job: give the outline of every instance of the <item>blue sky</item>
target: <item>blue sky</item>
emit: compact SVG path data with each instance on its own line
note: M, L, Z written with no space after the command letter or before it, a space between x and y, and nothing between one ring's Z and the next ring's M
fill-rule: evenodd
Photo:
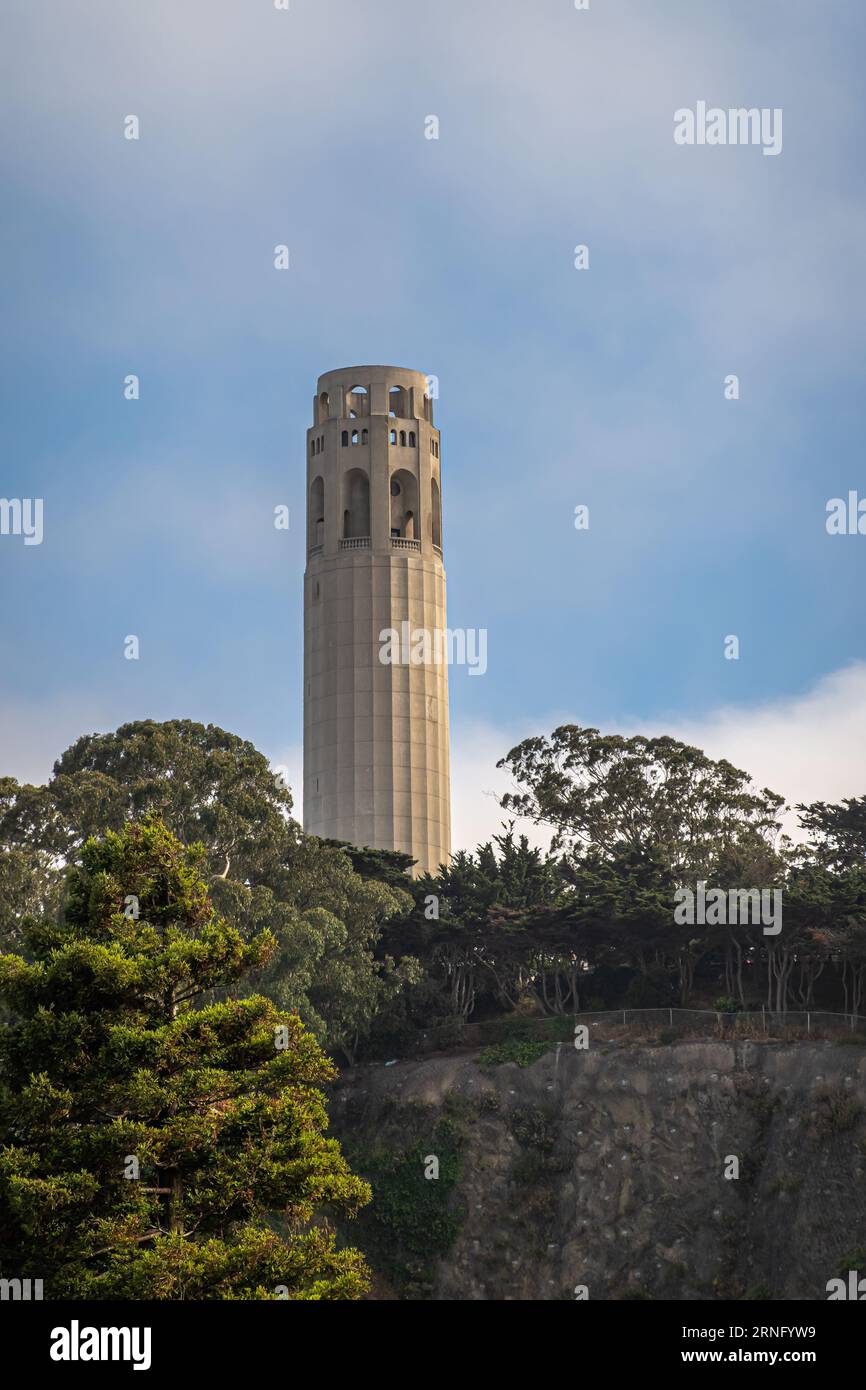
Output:
M0 535L0 771L40 780L75 736L141 717L211 720L250 739L276 761L299 767L304 440L317 375L345 364L389 361L439 376L449 623L488 630L488 674L451 670L456 842L469 844L497 826L494 763L515 741L567 718L609 729L680 733L741 764L791 799L862 794L866 780L866 536L827 536L826 501L866 487L864 107L866 8L857 0L596 0L582 13L568 0L446 0L419 7L391 0L292 0L288 14L265 0L98 0L55 7L7 0L0 107L7 216L3 239L2 496L44 498L44 543ZM771 159L754 147L677 147L672 113L697 103L783 109L783 152ZM291 531L273 530L276 504L291 506ZM126 373L140 375L141 400L123 400ZM291 270L273 270L275 244L289 244ZM140 636L141 660L123 659L125 635ZM573 269L575 244L590 246L590 270ZM575 505L590 506L590 530L574 530ZM739 635L740 661L724 660L724 637ZM127 114L140 117L141 139L122 138ZM723 399L727 374L740 376L740 400ZM439 140L423 138L428 114L440 118Z

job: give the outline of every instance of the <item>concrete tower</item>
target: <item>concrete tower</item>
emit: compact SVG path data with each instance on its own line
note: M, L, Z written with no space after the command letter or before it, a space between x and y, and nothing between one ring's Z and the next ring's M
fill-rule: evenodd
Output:
M447 663L432 660L383 663L382 632L444 631L446 624L441 519L440 439L424 374L387 366L359 366L329 372L319 378L311 428L307 434L307 561L304 604L304 829L314 835L411 853L418 861L415 872L435 871L450 853L450 798Z

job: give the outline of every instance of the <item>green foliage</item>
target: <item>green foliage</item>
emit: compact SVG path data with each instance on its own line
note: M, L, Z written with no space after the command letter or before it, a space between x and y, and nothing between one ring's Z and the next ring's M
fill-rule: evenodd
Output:
M324 839L320 842L325 846L341 850L347 855L355 872L365 879L370 879L404 891L412 891L417 885L417 881L411 879L408 875L415 861L411 855L392 850L374 849L368 846L361 848L354 846L347 842L333 839Z
M672 987L668 972L662 968L652 967L644 974L636 975L630 983L623 1000L624 1007L636 1009L666 1007L677 1002Z
M487 1067L511 1063L515 1063L521 1067L529 1067L550 1049L550 1043L543 1041L534 1041L523 1039L512 1039L501 1043L490 1045L479 1054L478 1061L481 1066Z
M445 920L452 924L476 925L486 922L496 910L516 912L553 907L561 900L563 885L557 861L530 845L525 835L515 838L513 824L502 828L504 833L477 847L474 854L457 851L436 878L422 877L418 884L419 897L429 892L439 897L443 905Z
M452 1095L451 1112L434 1121L423 1107L396 1107L388 1123L387 1118L374 1148L353 1150L353 1163L371 1185L374 1199L358 1220L357 1241L375 1269L394 1281L405 1296L412 1298L429 1296L435 1262L450 1251L465 1216L456 1191L461 1175L461 1151L465 1126L471 1107L453 1103L462 1099ZM425 1177L431 1156L439 1161L439 1177Z
M699 750L669 737L654 738L601 735L597 729L567 725L556 728L548 738L532 737L511 750L497 766L506 767L522 790L503 797L503 807L554 827L554 847L580 847L606 857L630 851L643 854L651 850L676 877L709 876L727 847L757 840L774 841L784 799L768 791L753 792L748 775L725 761L713 761Z
M811 834L814 851L819 862L838 870L866 868L866 795L857 798L847 799L836 805L817 802L810 805L798 804L801 825Z
M856 1247L840 1258L834 1272L835 1276L844 1278L851 1270L862 1271L866 1265L866 1247Z
M276 943L266 962L205 993L202 1003L220 1003L232 995L264 994L281 1010L296 1012L324 1047L349 1061L460 1047L468 1019L519 1016L530 1010L564 1021L586 1008L688 1006L695 994L744 1007L747 993L776 1012L802 1007L862 1013L866 997L866 797L799 807L810 845L776 848L781 798L753 788L746 773L673 739L624 738L570 725L520 745L503 759L519 786L502 804L554 828L556 850L545 855L509 825L473 853L458 852L437 876L411 880L409 855L306 837L291 814L291 795L253 745L221 729L187 720L143 721L80 739L61 756L46 787L31 787L0 777L0 945L27 956L26 918L50 928L63 911L67 866L87 839L157 813L181 842L204 844L199 870L218 915L248 943L267 933ZM712 888L780 885L785 893L785 933L768 939L757 924L693 927L673 919L673 894L701 877Z
M863 1105L857 1096L842 1086L824 1088L815 1098L813 1113L809 1123L808 1130L810 1137L814 1139L826 1138L834 1134L848 1133L856 1127L863 1115Z
M355 1250L338 1250L322 1216L329 1209L351 1216L370 1198L367 1186L351 1173L336 1142L323 1136L328 1120L320 1087L335 1071L296 1015L280 1012L271 1000L256 996L196 1007L213 989L237 986L249 971L265 967L277 944L266 929L249 940L215 913L200 873L205 847L183 847L158 819L150 818L85 843L71 875L64 923L32 922L23 929L29 960L13 954L0 956L0 986L14 1017L0 1037L0 1264L5 1276L43 1278L48 1298L273 1299L278 1285L298 1299L357 1298L367 1285L363 1260ZM281 1238L271 1227L274 1213L290 1226L291 1235Z
M453 1134L440 1124L434 1132L429 1145L418 1144L389 1162L385 1160L371 1179L376 1217L408 1251L432 1260L449 1250L461 1225L460 1214L448 1207L447 1200L460 1175L459 1157L453 1141ZM427 1155L435 1155L439 1161L439 1179L424 1179L424 1168Z
M64 890L65 863L91 834L100 835L156 813L182 842L205 846L198 867L219 915L249 942L268 931L276 946L261 970L246 974L238 990L269 995L280 1008L297 1011L319 1040L352 1060L376 1017L421 972L415 961L376 954L385 923L410 911L413 903L404 869L408 857L370 851L357 853L364 872L355 872L350 855L303 834L291 816L292 798L261 753L249 743L221 729L184 720L161 722L147 720L121 726L115 733L80 738L59 760L47 787L19 787L12 778L0 780L0 891L0 943L21 950L24 916L55 920ZM371 877L377 866L389 876L386 884Z
M524 1106L513 1108L510 1117L511 1132L520 1144L545 1151L552 1149L555 1142L555 1129L553 1117L537 1107Z

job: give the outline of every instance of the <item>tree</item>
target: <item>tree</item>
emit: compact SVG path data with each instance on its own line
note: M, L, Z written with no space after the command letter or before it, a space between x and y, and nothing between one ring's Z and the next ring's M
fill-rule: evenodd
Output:
M55 917L62 895L67 863L87 838L157 813L183 843L203 842L206 852L200 868L218 913L248 940L267 928L278 943L267 969L251 974L241 990L265 992L282 1008L296 1010L320 1040L352 1059L377 1010L419 972L416 962L378 953L384 925L407 914L412 906L408 856L336 846L305 835L291 815L292 796L255 746L220 728L184 720L128 723L112 733L82 737L58 759L47 787L20 787L11 779L0 780L0 887L8 890L0 905L0 941L17 950L24 915Z
M349 858L356 873L365 878L370 879L409 891L414 881L408 877L410 870L416 861L411 855L398 851L354 846L347 842L334 839L322 839L321 844L344 851Z
M505 1007L514 1007L525 992L533 976L533 959L538 947L528 927L536 914L550 912L562 901L563 885L559 863L529 844L526 836L515 837L513 823L503 826L503 833L477 848L473 855L459 850L435 878L424 876L418 880L417 895L420 903L435 899L440 917L428 921L419 905L403 939L413 939L413 948L420 948L434 973L443 978L451 1014L466 1019L474 1010L478 988L488 987Z
M768 790L753 792L749 776L725 761L712 761L703 752L669 737L654 738L601 735L597 729L568 725L555 729L549 738L532 737L511 750L497 765L508 768L520 789L503 797L503 807L554 827L553 849L592 850L610 857L630 850L658 855L678 881L698 875L709 878L720 854L732 844L759 839L772 844L778 835L783 798Z
M247 941L215 912L200 874L207 850L183 846L156 817L86 842L71 873L64 922L34 921L24 929L30 960L16 954L0 955L0 989L14 1016L0 1038L0 1262L6 1276L43 1278L48 1298L131 1299L357 1299L366 1287L366 1268L356 1250L338 1250L326 1220L328 1209L350 1216L371 1197L368 1186L350 1172L336 1141L325 1137L327 1117L320 1087L335 1071L298 1019L259 995L196 1008L206 991L240 982L250 970L264 967L276 948L268 930Z
M62 898L63 880L61 854L64 842L52 800L47 787L20 786L12 777L0 777L0 946L20 948L22 927L26 917L56 916Z
M420 977L420 965L407 955L397 964L392 956L375 954L385 923L410 911L413 899L406 891L364 878L354 871L348 857L340 851L326 850L327 873L319 877L313 904L300 911L292 902L272 902L269 910L263 910L263 920L273 922L278 945L267 968L254 979L254 984L282 1007L296 1009L324 1044L339 1050L351 1065L355 1063L360 1043L368 1036L375 1016L400 990ZM252 902L270 899L269 890L261 889L249 894Z
M83 736L56 761L51 781L43 787L21 786L11 778L0 778L0 885L7 890L0 901L0 942L14 947L24 915L55 914L62 897L66 865L89 837L156 813L184 843L202 842L208 852L201 871L213 891L228 879L276 882L301 832L290 816L293 801L262 755L249 743L213 725L205 726L188 720L142 721L126 724L113 733Z
M798 804L800 824L811 833L813 850L819 862L839 870L859 867L866 870L866 795L858 798L848 798L835 805L818 802L808 805Z
M56 761L51 787L54 801L67 829L69 848L79 846L89 835L120 828L125 821L156 813L185 844L202 843L207 848L207 879L269 881L282 865L290 832L291 794L254 745L214 725L204 726L189 720L144 721L126 724L113 733L82 737Z

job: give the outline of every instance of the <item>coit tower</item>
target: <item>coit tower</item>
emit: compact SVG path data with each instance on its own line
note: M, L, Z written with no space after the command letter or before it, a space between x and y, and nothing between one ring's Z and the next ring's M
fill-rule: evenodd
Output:
M307 556L304 603L304 828L309 834L410 854L418 861L414 873L435 872L450 853L450 797L447 662L432 659L432 644L423 660L412 659L411 635L421 629L432 635L446 627L441 508L440 435L434 424L429 379L419 372L387 366L358 366L329 372L319 378L307 440Z

